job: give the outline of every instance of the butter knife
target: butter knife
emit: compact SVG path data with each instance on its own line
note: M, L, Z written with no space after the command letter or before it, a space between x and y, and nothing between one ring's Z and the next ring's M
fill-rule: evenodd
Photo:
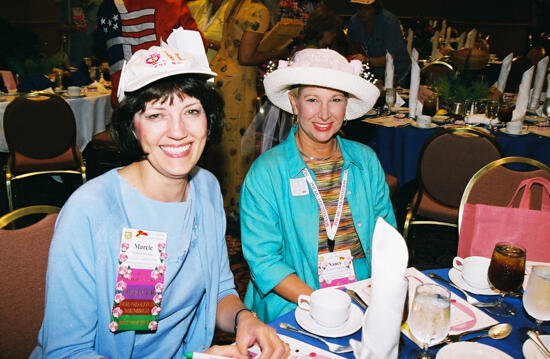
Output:
M365 310L369 307L368 306L359 296L355 291L346 288L346 293L358 304Z

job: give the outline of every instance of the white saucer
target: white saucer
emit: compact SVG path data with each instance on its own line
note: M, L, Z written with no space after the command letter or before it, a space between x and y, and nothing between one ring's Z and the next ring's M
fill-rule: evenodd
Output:
M542 116L539 116L535 114L536 115L526 115L524 119L526 121L534 123L550 121L548 120L550 119Z
M479 343L461 341L463 342L456 342L445 346L436 354L436 359L461 359L465 358L486 359L512 359L512 357L502 351L491 346Z
M546 358L534 343L532 340L533 339L529 339L524 342L522 349L523 354L526 359L546 359ZM542 335L538 337L540 337L544 344L548 347L550 346L550 335Z
M466 291L474 294L483 295L498 295L499 293L493 290L489 287L485 288L478 288L471 286L465 282L462 276L461 272L454 268L450 268L448 275L451 281L456 285Z
M519 133L513 133L509 132L507 128L505 127L503 128L501 128L500 131L508 135L516 136L525 135L529 133L529 132L526 128L522 128L522 131Z
M428 126L423 126L419 125L416 121L411 122L411 124L412 126L420 129L430 129L438 127L438 125L434 123L432 123Z
M298 307L295 311L295 319L300 326L307 331L320 336L335 338L342 337L353 334L361 328L364 314L361 309L354 304L352 304L350 310L350 315L347 322L340 326L335 328L328 328L320 325L312 319L308 311L306 311Z

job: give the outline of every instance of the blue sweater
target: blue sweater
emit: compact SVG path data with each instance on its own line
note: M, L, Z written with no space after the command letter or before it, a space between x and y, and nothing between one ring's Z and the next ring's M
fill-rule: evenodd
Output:
M52 358L67 357L90 358L154 358L169 357L182 358L185 351L202 351L210 346L215 326L217 302L226 295L237 295L228 261L225 239L225 219L219 186L214 176L205 170L196 168L190 180L190 193L187 203L168 203L151 200L134 189L120 177L115 169L83 185L67 201L58 218L50 250L46 284L46 304L44 320L39 335L39 344L30 358L47 357ZM133 331L112 334L108 328L115 290L119 248L123 227L167 232L167 267L161 313L157 332L153 334L137 334Z
M294 273L312 288L319 288L317 267L319 230L319 211L318 204L311 190L304 196L292 196L290 185L290 178L303 178L301 171L306 165L299 154L295 139L296 128L293 128L286 141L261 155L253 164L245 179L240 196L240 207L241 229L243 252L251 271L251 280L245 298L245 304L255 310L261 319L268 322L295 308L295 304L288 301L273 292L273 288L289 275ZM370 277L371 244L376 218L381 217L394 226L395 220L384 173L374 152L368 147L357 142L338 138L344 162L343 169L349 168L346 198L350 208L354 224L366 257L354 261L358 281ZM310 170L311 177L315 178L314 173Z

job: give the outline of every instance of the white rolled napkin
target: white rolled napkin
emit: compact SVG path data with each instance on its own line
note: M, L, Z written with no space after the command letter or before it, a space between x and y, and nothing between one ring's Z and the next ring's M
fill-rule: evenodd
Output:
M524 72L519 88L518 95L512 117L512 121L517 120L521 120L525 115L529 101L529 97L532 79L533 77L534 67L531 67L530 69Z
M539 101L548 65L549 59L547 55L537 63L535 77L532 92L530 99L528 109L535 109L539 106Z
M439 47L439 38L440 34L439 31L436 31L431 39L432 45L432 49L431 53L430 60L433 61L440 58L441 56L441 54L438 47Z
M457 49L460 50L464 48L465 46L465 40L466 36L465 32L462 32L458 38L458 40Z
M503 59L500 71L499 77L497 81L493 86L494 86L502 93L504 93L507 81L511 68L513 57L513 53L510 53Z
M449 26L446 31L445 43L445 47L449 47L451 42L452 31L452 27L450 26Z
M409 28L407 34L407 50L410 56L412 54L412 50L413 42L414 35L412 29Z
M392 55L388 52L386 54L385 76L385 88L393 88L394 72L394 66L393 59Z
M396 98L395 107L401 107L405 104L405 100L399 95L400 94L396 92Z
M354 340L349 340L354 350L354 356L358 359L394 359L398 357L399 338L405 298L408 290L408 281L404 278L408 262L408 251L405 241L398 231L382 219L378 217L375 228L372 243L372 269L371 282L372 288L370 298L369 307L364 317L362 331L362 339L360 343Z
M475 29L473 29L469 31L466 37L466 42L464 47L467 48L475 48L475 41L477 37L477 30Z
M473 114L465 117L465 122L468 124L472 124L474 125L479 124L483 124L487 125L492 123L494 124L498 122L497 118L492 120L488 118L487 118L485 114Z
M418 95L420 79L420 70L419 66L417 62L418 57L418 53L416 49L413 49L413 53L411 57L411 77L409 95L409 117L415 118L418 113L419 106Z

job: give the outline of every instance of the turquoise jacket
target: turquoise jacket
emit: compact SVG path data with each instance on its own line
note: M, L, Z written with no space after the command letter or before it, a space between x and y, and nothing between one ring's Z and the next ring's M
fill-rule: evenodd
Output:
M149 358L183 358L186 351L204 351L210 346L215 327L218 301L228 295L237 295L232 274L230 270L225 239L225 219L221 194L217 180L206 170L195 168L190 181L190 194L195 198L191 222L176 217L168 221L159 219L160 215L178 207L179 203L158 202L141 195L120 177L117 168L86 183L69 198L58 217L50 250L46 282L45 316L38 338L39 343L30 358L95 358L106 357L110 359ZM147 354L134 349L140 340L134 330L114 334L109 331L110 315L114 298L122 227L167 232L167 268L159 324L156 334L139 334L157 337L156 348L147 348ZM181 298L191 289L188 283L191 276L204 278L205 287L197 306L191 310ZM188 251L181 243L183 239L174 234L186 232L191 239L191 247L198 249L200 263L194 271L182 271ZM166 222L177 224L168 229ZM190 223L189 227L183 228L183 223Z
M253 164L246 177L241 190L240 203L241 233L243 252L251 271L251 280L246 293L245 304L254 310L263 321L269 322L296 307L294 303L288 301L273 292L273 288L287 276L294 273L312 288L319 288L317 267L319 228L319 209L311 188L306 196L292 196L289 179L303 177L301 171L306 165L299 154L295 139L296 128L293 128L286 141L261 155ZM366 257L354 261L357 278L362 279L370 277L371 254L371 243L376 219L380 216L395 227L395 219L383 170L373 150L362 144L337 137L344 160L343 168L349 168L346 198L351 210L354 224ZM314 173L310 170L311 176L315 178Z

